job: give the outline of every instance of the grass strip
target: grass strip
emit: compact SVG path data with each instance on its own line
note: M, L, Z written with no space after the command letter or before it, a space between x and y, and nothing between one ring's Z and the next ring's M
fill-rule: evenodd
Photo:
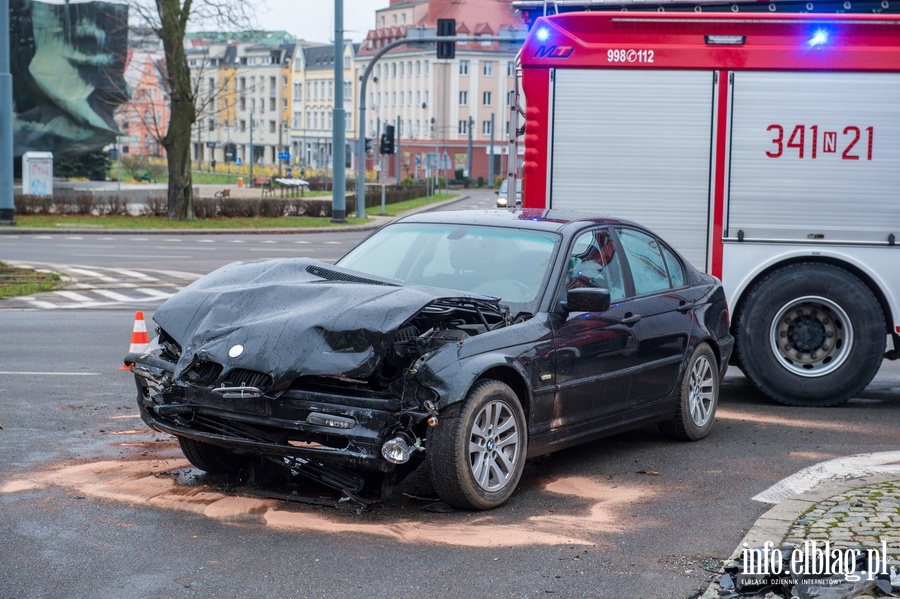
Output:
M0 299L28 295L50 290L61 284L60 276L56 273L16 267L0 262Z

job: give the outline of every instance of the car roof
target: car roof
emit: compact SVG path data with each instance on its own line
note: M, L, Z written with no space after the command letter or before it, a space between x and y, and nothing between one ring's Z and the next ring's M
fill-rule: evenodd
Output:
M438 223L444 224L477 225L561 232L567 229L579 229L588 224L598 224L615 225L622 224L635 225L628 221L576 211L547 209L519 208L513 209L443 211L434 211L424 212L402 218L397 222Z

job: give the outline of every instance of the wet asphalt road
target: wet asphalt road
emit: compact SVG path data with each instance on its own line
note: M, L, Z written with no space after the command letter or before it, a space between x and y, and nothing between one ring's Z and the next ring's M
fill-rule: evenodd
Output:
M137 417L131 375L118 369L130 339L133 306L100 310L34 311L0 310L0 491L0 597L478 597L691 597L713 577L703 568L730 554L755 519L770 507L750 498L792 473L823 460L865 452L896 450L900 425L900 364L886 362L875 382L857 399L843 407L821 410L782 407L762 399L735 370L725 379L717 422L710 436L697 444L668 442L652 427L578 447L529 462L520 488L506 507L487 513L432 513L425 510L428 485L415 479L381 508L359 514L230 494L223 482L189 468L169 438L150 432ZM204 266L226 258L222 245L217 256L195 260ZM9 257L7 250L0 235L0 260Z

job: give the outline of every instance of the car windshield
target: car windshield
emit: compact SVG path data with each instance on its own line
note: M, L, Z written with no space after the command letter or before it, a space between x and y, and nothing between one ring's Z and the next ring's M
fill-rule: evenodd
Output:
M457 290L498 297L514 312L533 312L555 248L560 237L553 233L519 229L469 225L418 223L398 223L384 228L371 236L337 262L339 266L382 277L395 279L414 284Z

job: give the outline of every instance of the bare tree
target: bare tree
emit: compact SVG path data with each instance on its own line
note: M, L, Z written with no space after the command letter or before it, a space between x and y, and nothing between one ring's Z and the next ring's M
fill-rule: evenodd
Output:
M249 4L234 0L156 0L153 6L135 0L131 5L133 13L153 29L162 42L166 63L165 71L170 97L170 118L165 136L160 141L166 151L168 164L167 214L170 220L190 220L194 219L191 167L191 131L198 114L199 89L196 83L200 78L193 78L185 47L185 40L189 23L208 26L222 31L251 29L252 19L248 11Z

